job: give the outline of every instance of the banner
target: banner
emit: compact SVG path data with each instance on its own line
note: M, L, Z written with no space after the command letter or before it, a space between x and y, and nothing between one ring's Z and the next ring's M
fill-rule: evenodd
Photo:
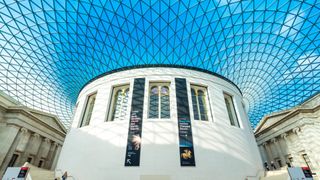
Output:
M179 140L180 158L180 162L181 166L195 166L195 158L193 144L192 131L191 126L190 115L188 99L187 86L186 79L182 78L175 78L176 88L177 107L178 117Z
M145 78L135 78L134 81L133 93L132 98L131 109L129 127L127 145L125 162L125 166L138 166L140 165L140 161L141 139L142 128L143 106L144 96L145 82Z

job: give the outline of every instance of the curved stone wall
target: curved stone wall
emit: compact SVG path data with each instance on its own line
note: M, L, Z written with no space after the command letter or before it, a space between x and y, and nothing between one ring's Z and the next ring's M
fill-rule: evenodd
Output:
M65 171L76 179L147 180L145 179L182 180L243 179L247 178L256 179L263 168L257 146L245 111L241 93L235 85L226 80L208 73L187 69L162 67L125 70L101 77L86 85L79 94L73 122L62 149L57 169ZM169 112L169 118L161 118L161 112L157 118L149 118L152 88L158 84L160 88L168 85ZM128 105L124 119L111 121L114 113L114 105L113 98L118 87L123 87L125 84L128 88ZM88 97L94 94L95 99L88 125L84 125L85 109L89 108ZM190 90L194 87L206 92L196 101ZM232 98L233 108L227 109L226 97ZM168 102L160 95L161 103ZM230 120L233 112L236 119ZM206 113L201 118L202 111Z

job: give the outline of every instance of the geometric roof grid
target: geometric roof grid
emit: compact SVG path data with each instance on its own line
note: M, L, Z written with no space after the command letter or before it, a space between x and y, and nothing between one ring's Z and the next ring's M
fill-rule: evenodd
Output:
M253 128L265 114L295 106L320 90L320 2L315 0L298 1L294 0L270 0L266 1L256 0L192 0L188 1L176 0L154 0L136 1L110 0L106 1L98 0L89 1L67 0L0 0L0 89L25 105L57 115L65 126L69 126L79 91L83 85L98 75L120 68L129 66L157 64L191 66L217 73L233 81L242 91L245 103L249 106L249 117Z

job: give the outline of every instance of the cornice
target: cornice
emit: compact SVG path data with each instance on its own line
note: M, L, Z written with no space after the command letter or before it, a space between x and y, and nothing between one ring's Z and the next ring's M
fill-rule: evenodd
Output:
M290 110L287 110L283 111L276 113L268 115L264 117L263 118L258 125L255 131L255 133L260 131L260 130L267 121L269 119L277 117L285 114L288 114L292 111Z
M53 127L40 119L31 113L29 112L24 109L20 108L9 107L6 112L9 113L18 113L27 117L33 120L37 123L41 125L58 134L63 137L67 136L66 135L66 131L62 131ZM10 124L18 125L19 127L19 124L13 123ZM29 122L24 121L25 123L29 124L31 123L27 123ZM20 118L19 120L21 120Z
M49 131L39 129L35 127L29 123L18 118L15 118L15 119L7 121L6 124L8 126L14 127L20 129L22 132L22 129L26 129L29 134L33 137L37 137L38 136L50 139L55 142L57 141L58 142L63 143L66 135L59 131L50 131L53 133L48 133ZM21 122L22 122L26 124L35 128L37 130L35 130L31 128L26 127L28 126L21 125ZM20 124L19 121L21 121ZM24 133L23 131L22 133Z
M262 134L263 134L268 131L281 124L289 119L294 117L300 114L309 113L313 113L319 110L320 110L320 105L319 105L313 108L307 108L309 109L303 108L299 108L295 109L291 112L286 115L279 120L273 124L266 128L261 131L260 130L266 122L266 120L272 118L276 116L269 116L261 126L260 125L259 130L258 128L254 134L256 138L257 137Z

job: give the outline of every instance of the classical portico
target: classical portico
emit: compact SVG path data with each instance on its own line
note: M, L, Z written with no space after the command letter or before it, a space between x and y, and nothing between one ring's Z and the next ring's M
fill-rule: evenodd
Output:
M274 113L263 118L255 130L255 135L263 161L270 163L272 160L278 168L288 165L295 166L307 166L315 173L319 176L320 172L320 160L319 156L320 152L320 145L319 141L320 133L320 94L318 94L298 106L288 110Z
M66 133L66 129L59 121L56 116L35 110L22 106L17 102L8 96L1 92L0 93L0 170L0 178L3 174L7 167L22 166L26 161L36 166L47 169L53 170L56 165L58 156L62 146Z

